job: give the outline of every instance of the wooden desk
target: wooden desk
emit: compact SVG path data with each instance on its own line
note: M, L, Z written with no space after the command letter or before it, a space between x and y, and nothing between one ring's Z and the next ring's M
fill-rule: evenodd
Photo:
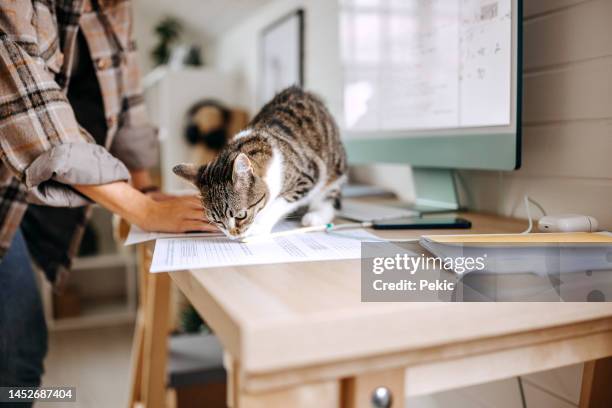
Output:
M609 388L602 379L612 380L612 303L361 303L360 298L360 260L341 261L210 269L171 273L172 278L218 335L231 359L230 365L232 382L228 401L235 407L370 407L370 394L377 386L384 385L392 391L396 407L403 407L405 395L417 395L496 380L586 361L581 407L612 406ZM484 215L462 215L472 220L474 233L518 232L526 228L523 221ZM378 235L388 238L416 237L432 231L396 231Z

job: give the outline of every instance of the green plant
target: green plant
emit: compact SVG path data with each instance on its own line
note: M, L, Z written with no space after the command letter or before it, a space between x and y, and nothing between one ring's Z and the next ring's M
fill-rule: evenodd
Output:
M201 332L206 333L211 333L211 330L195 309L190 303L182 310L180 322L181 326L181 330L187 333L197 333Z
M174 42L178 40L183 30L182 24L176 19L172 17L166 17L155 26L154 31L157 36L158 36L159 40L158 44L152 49L151 54L156 66L164 64L168 62L171 52L171 48Z

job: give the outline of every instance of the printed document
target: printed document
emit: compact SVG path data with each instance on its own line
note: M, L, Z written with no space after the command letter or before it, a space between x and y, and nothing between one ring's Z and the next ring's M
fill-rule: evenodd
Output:
M258 240L254 242L245 243L222 237L189 237L157 239L150 272L162 272L230 266L267 264L329 260L357 259L361 257L361 241L381 241L378 237L362 229L333 232L315 232ZM285 222L274 230L288 229L292 223Z

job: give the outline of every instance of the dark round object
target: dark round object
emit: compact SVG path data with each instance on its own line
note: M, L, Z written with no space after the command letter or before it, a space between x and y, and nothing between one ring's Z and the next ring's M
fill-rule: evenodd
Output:
M606 297L604 293L599 290L592 290L587 296L587 301L590 302L604 302L606 301Z
M387 388L382 386L376 388L372 393L371 400L373 408L390 408L393 402L392 392Z
M187 113L187 125L185 129L185 136L188 143L192 145L202 144L213 150L219 150L224 147L228 139L227 130L231 117L231 112L220 102L213 100L203 100L191 107ZM221 112L222 118L222 123L219 128L208 132L201 132L198 127L193 121L196 114L199 110L206 107L212 107L217 109Z

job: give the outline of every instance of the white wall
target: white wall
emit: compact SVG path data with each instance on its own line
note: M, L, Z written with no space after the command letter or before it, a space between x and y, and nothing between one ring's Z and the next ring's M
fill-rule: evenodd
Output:
M551 213L574 212L591 214L597 217L604 228L612 229L612 159L612 73L612 24L612 3L608 0L525 0L524 21L524 75L523 168L518 171L499 174L483 172L469 172L464 175L474 197L473 203L477 208L497 213L522 216L524 212L520 204L521 196L526 193L535 198Z
M261 7L259 11L229 31L219 37L215 44L214 63L219 69L237 74L241 81L241 85L245 98L245 108L251 113L255 113L259 107L257 101L257 92L259 68L258 49L260 32L269 24L300 8L305 10L305 59L304 75L307 88L316 92L325 100L334 114L338 114L341 101L341 73L336 16L338 6L336 1L322 0L278 0Z

